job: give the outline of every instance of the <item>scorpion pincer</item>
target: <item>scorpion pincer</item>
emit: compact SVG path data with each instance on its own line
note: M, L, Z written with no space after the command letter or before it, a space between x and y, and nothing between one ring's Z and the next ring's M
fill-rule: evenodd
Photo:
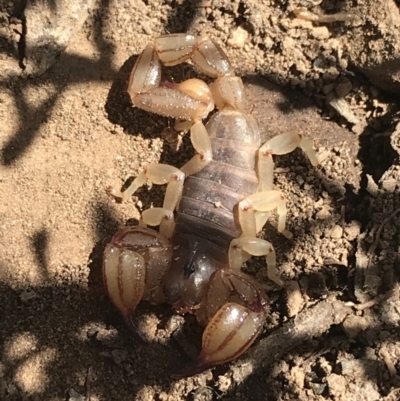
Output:
M268 277L279 285L283 284L276 267L276 256L272 243L257 237L272 211L276 209L278 217L278 231L290 239L291 233L285 229L286 213L286 201L283 193L273 189L273 155L287 154L300 146L315 167L319 163L309 140L296 133L286 133L275 136L262 145L258 127L253 117L245 113L245 100L242 80L236 76L224 51L211 39L184 34L171 34L158 37L141 53L131 73L128 89L133 105L147 111L177 119L175 130L190 130L190 138L196 153L181 169L165 164L150 164L124 192L110 188L111 195L127 201L137 189L149 181L155 184L167 184L163 206L149 209L142 213L138 227L126 227L117 232L105 249L103 270L105 286L110 298L119 310L130 328L137 336L142 337L133 319L136 306L142 299L153 303L170 302L179 313L193 313L205 327L200 355L176 376L190 376L213 366L230 361L244 353L251 345L261 331L265 320L268 297L255 279L241 271L242 265L252 256L265 256ZM161 65L174 66L189 59L198 70L215 80L210 86L198 79L190 79L180 83L161 82ZM216 106L218 110L204 126L202 121ZM159 225L159 233L146 227Z

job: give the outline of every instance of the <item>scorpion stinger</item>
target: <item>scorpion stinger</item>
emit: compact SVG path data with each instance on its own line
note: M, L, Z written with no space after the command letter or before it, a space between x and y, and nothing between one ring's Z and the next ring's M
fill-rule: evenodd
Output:
M116 233L104 253L104 282L111 299L132 329L137 332L132 319L136 306L142 299L155 303L170 302L178 313L192 313L205 328L200 355L190 366L176 373L175 377L188 376L238 357L248 349L261 331L265 320L268 299L260 285L251 277L242 272L241 267L251 256L265 256L268 277L279 286L285 285L277 268L276 255L273 245L258 235L272 212L278 213L278 231L290 239L292 235L286 228L287 207L285 194L273 188L273 156L289 153L297 147L301 148L314 166L319 163L310 141L296 132L281 133L262 145L259 128L254 118L245 112L245 98L242 80L236 76L223 50L211 39L184 34L174 34L157 37L140 55L131 74L128 90L134 106L152 112L178 119L177 128L190 128L191 141L197 154L181 168L160 164L147 166L125 191L111 189L110 193L124 200L129 199L134 192L148 180L157 184L168 184L163 206L149 209L142 213L139 227L126 227ZM168 67L189 60L201 71L215 80L210 86L196 78L180 83L161 83L161 62ZM214 103L218 109L204 126L202 121L214 107ZM146 225L160 225L160 233L142 227Z

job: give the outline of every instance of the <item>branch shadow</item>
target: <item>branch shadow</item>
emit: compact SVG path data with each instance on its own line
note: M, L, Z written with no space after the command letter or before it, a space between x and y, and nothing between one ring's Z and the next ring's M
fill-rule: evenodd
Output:
M112 53L114 45L105 39L101 31L102 25L101 21L94 31L94 40L99 50L100 58L96 61L76 55L72 55L65 53L61 54L57 67L59 71L59 76L68 77L67 80L57 79L52 72L53 67L39 78L22 78L11 81L7 79L0 80L0 87L5 88L11 87L15 104L19 117L19 126L0 151L0 160L4 167L12 167L29 149L34 143L40 128L51 114L54 106L65 90L72 85L101 80L108 76L113 76L115 72L111 65ZM26 95L27 90L32 87L46 85L53 85L53 93L37 107L31 106ZM105 9L109 8L109 0L101 0L99 8ZM51 47L47 51L58 53L59 49L55 46ZM53 0L50 6L57 8L57 1Z

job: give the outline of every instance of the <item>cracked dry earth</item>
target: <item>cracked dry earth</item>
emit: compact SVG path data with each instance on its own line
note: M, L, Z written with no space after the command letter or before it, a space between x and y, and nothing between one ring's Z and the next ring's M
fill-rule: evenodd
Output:
M399 2L388 0L329 1L149 0L127 0L71 1L55 0L47 2L21 1L0 1L0 400L32 400L226 400L400 400L399 330L400 304L398 293L400 209L399 182L400 127L399 122ZM243 268L258 279L271 299L271 310L259 339L250 351L238 360L187 379L173 380L169 374L173 368L186 364L199 352L201 330L192 319L174 315L168 305L140 305L137 318L151 345L137 345L104 293L101 276L102 251L118 227L137 222L141 211L161 204L164 188L145 186L127 203L116 203L104 191L109 185L118 186L150 164L160 162L181 166L193 155L189 139L181 135L176 143L161 134L173 121L133 109L126 91L127 79L138 54L153 37L166 32L189 32L209 35L225 48L238 74L244 77L249 108L258 121L264 139L295 128L313 140L321 164L313 169L300 151L276 159L275 185L288 195L288 227L295 235L291 241L277 235L272 223L260 235L271 240L277 251L279 268L286 283L283 290L267 280L263 260L254 258ZM299 6L312 15L344 15L352 17L327 24L295 18ZM187 64L164 72L176 82L197 73Z

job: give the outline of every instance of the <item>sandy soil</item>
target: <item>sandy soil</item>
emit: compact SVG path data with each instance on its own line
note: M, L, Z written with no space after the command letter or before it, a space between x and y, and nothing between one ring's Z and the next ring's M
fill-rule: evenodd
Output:
M22 65L31 61L18 44L25 34L22 12L4 0L0 5L0 303L0 400L293 400L397 400L400 396L399 336L400 302L398 297L400 208L399 191L400 124L398 98L381 88L397 91L398 77L390 59L398 53L399 14L396 2L360 0L354 9L351 1L322 2L323 13L345 13L347 20L323 24L297 19L292 12L300 5L310 6L311 1L260 1L103 0L95 4L86 21L48 71L29 77ZM226 50L238 74L244 77L249 108L258 121L264 139L295 128L311 138L322 162L314 169L300 151L276 159L276 186L289 195L288 228L295 234L292 242L278 235L270 224L261 235L271 240L277 249L279 268L288 285L282 290L267 280L262 259L255 258L244 268L259 279L271 299L271 310L263 332L253 349L239 360L187 379L175 380L169 376L172 369L185 364L199 352L201 330L193 320L174 316L169 306L140 305L138 312L140 324L151 344L146 346L137 345L104 293L101 275L102 251L119 226L136 222L142 210L161 204L164 188L145 186L128 203L117 203L104 191L109 185L119 186L150 163L160 162L181 166L193 155L189 139L181 136L177 148L160 134L173 122L132 108L126 91L127 79L137 56L150 39L164 32L200 32L216 39ZM196 74L190 66L179 66L165 73L177 80ZM391 66L384 75L379 63Z

